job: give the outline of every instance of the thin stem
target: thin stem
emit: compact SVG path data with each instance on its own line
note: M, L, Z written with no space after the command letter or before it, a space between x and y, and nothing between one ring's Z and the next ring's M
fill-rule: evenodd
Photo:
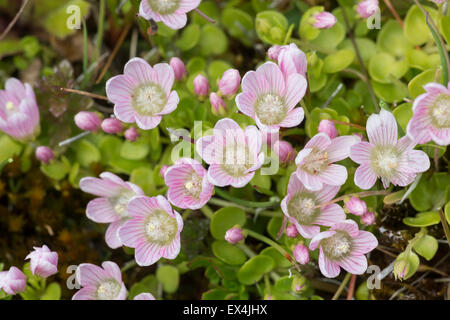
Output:
M353 273L350 280L349 287L347 296L347 300L352 300L353 298L354 291L355 287L356 279L357 276L354 274Z
M332 300L337 300L346 286L350 279L352 275L351 273L347 273L345 277L341 283L337 290L332 298Z
M70 144L90 134L91 132L89 131L85 131L75 136L60 142L58 145L60 147Z
M212 219L212 218L214 215L214 213L211 208L206 205L204 205L200 210L207 218Z
M449 226L446 220L444 213L442 209L439 209L439 214L443 227L447 241L450 247L450 231Z
M395 9L395 7L391 4L390 0L383 0L386 5L393 15L394 17L401 26L403 29L404 24L402 20L399 15Z
M328 120L336 124L345 125L347 126L356 128L360 130L365 131L366 129L365 127L355 124L353 124L348 122L337 120L332 119Z
M270 246L271 246L281 253L284 257L286 257L299 272L301 271L300 267L298 265L288 252L277 243L269 238L254 231L249 229L243 229L243 231L247 233L250 236L265 243Z
M104 26L105 8L105 0L100 0L99 14L98 29L96 43L96 49L94 57L94 62L95 60L96 62L100 55L102 46L104 30Z
M238 198L232 196L228 193L218 188L215 188L215 192L221 197L225 199L236 203L246 207L255 208L267 208L272 207L278 203L280 199L276 198L272 198L270 201L262 202L258 202L250 201Z
M109 101L107 97L101 95L90 93L85 91L61 87L60 90L64 92L73 93L80 95L87 96L92 98L97 99L108 101Z
M0 36L0 41L4 39L14 26L24 11L25 8L29 1L30 0L23 0L22 4L18 12L11 22L9 24L7 27Z
M361 198L371 196L383 195L387 195L391 193L389 190L380 190L376 191L367 191L356 193L347 194L330 201L326 203L320 204L315 206L315 208L318 208L326 206L330 204L338 202L344 200L349 197L355 196Z
M121 269L122 274L123 273L132 268L136 266L137 265L135 259L132 260L126 263L125 264Z
M197 8L193 10L198 13L201 17L208 21L212 23L216 23L216 21L205 14Z

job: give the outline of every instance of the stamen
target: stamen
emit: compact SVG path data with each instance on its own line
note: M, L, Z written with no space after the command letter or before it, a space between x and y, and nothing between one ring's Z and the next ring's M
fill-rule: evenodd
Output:
M148 238L151 242L155 242L164 245L170 243L175 236L177 231L177 226L176 219L171 217L168 213L162 210L154 210L149 216L147 220L146 227L146 233Z
M283 98L277 95L273 94L265 94L259 98L255 105L255 111L259 119L263 124L267 125L271 125L278 124L283 121L286 116L287 112L287 108Z

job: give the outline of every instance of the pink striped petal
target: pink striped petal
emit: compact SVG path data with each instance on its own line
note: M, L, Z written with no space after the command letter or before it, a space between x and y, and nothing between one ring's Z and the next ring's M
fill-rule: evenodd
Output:
M135 250L135 257L136 261L139 266L148 266L153 264L159 260L162 257L160 252L162 248L160 245L155 243L142 242L137 245L137 246Z
M376 238L371 232L364 231L360 230L358 235L354 237L352 244L352 254L355 255L362 255L366 254L374 249L378 246L378 242Z
M116 103L114 107L114 114L116 118L123 122L128 123L133 123L137 120L135 120L135 115L136 113L133 107L129 101L128 102L124 102Z
M121 247L122 247L122 243L120 239L118 234L118 230L122 227L127 219L122 219L111 223L108 227L105 234L105 240L107 244L110 248L115 249Z
M346 216L343 209L339 205L335 204L331 204L322 208L321 207L321 212L320 214L314 222L316 224L327 226L331 226L336 223L345 220Z
M304 111L302 107L298 107L293 109L288 112L285 118L279 125L279 126L284 127L293 127L297 126L303 121L304 117Z
M397 123L392 113L382 109L379 114L372 114L367 121L366 126L367 133L370 143L376 145L380 145L384 146L389 145L395 145L397 141Z
M242 80L242 91L245 92L250 92L258 96L262 93L266 93L270 91L270 87L268 82L265 77L258 73L254 71L248 71L244 76Z
M92 286L86 286L77 291L72 297L72 300L96 300L97 298L97 288L98 287L90 285Z
M161 15L161 21L165 24L170 28L175 30L183 28L186 24L187 20L187 17L185 13L178 13L174 12L176 13L165 15Z
M112 102L116 104L123 104L130 103L131 97L133 94L134 85L133 80L128 77L124 75L119 75L109 79L106 84L106 92L108 99Z
M152 77L153 70L151 66L150 66L148 62L141 58L135 57L137 58L133 58L127 62L124 68L124 74L134 80L136 84L143 84L147 83L154 82L153 75Z
M338 264L344 269L348 272L354 274L359 275L364 273L367 269L367 258L363 255L352 255L339 260Z
M149 130L154 128L158 126L162 119L162 117L158 115L154 116L142 116L138 114L135 114L135 116L136 122L139 127L140 128L144 130Z
M134 248L144 239L146 239L145 223L145 219L140 219L134 218L126 221L124 225L118 229L118 235L120 240L124 245L129 247Z
M363 141L364 142L361 142L351 146L350 151L350 158L355 162L359 164L362 164L370 162L370 158L371 152L373 145L367 142Z
M166 106L164 107L162 111L155 115L164 115L169 114L174 111L178 107L179 101L179 97L177 92L176 91L172 91L169 96Z
M87 217L91 220L98 223L109 223L114 222L120 219L120 217L115 210L108 198L97 198L90 201L87 206L86 213Z
M122 276L121 271L117 264L113 262L110 261L106 261L102 263L102 267L105 271L107 276L116 280L119 282L122 282Z
M376 175L373 171L368 163L367 163L360 165L355 172L354 179L355 184L360 188L366 190L372 188L375 183L377 179Z
M307 87L307 82L304 76L296 73L290 75L287 79L286 84L286 93L285 98L288 110L291 110L301 101L305 94Z
M331 140L329 136L327 134L323 133L319 133L317 134L311 138L305 146L305 148L316 148L320 150L326 150L327 147L331 144Z
M359 229L357 224L354 220L348 219L347 220L338 222L331 226L330 230L334 230L343 231L347 232L350 236L355 237L359 235Z
M257 99L256 95L252 92L243 92L239 94L236 97L235 101L238 108L242 113L250 117L254 118L255 116L255 104Z
M338 263L329 260L324 254L322 248L320 248L319 259L319 267L321 272L325 277L330 278L334 278L338 276L340 272L340 267Z
M344 184L346 182L347 178L347 170L345 166L334 164L332 164L328 166L326 170L322 172L318 175L322 181L324 183L329 185L340 186Z
M107 274L103 269L98 266L88 263L84 263L79 265L76 271L76 280L80 285L84 287L89 286L97 286L103 281L108 278Z
M283 74L277 64L270 61L266 62L256 69L256 73L262 75L267 81L269 87L271 91L279 94L284 94L286 87L285 82ZM303 88L298 88L301 89Z
M156 75L157 82L162 88L166 93L168 95L169 95L173 85L175 78L174 70L173 69L169 64L165 63L159 63L155 65L154 64L153 70L155 71Z
M112 197L117 196L120 192L123 187L111 181L90 177L85 178L81 179L79 184L80 188L84 192L89 193L96 196L103 197Z
M331 140L331 144L327 147L326 152L327 150L329 162L335 162L340 161L348 157L349 157L350 153L351 147L360 141L359 137L353 136L340 136Z

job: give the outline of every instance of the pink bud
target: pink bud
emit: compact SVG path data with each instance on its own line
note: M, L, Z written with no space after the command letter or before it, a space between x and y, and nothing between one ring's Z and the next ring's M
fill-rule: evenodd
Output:
M273 46L269 48L267 53L269 58L270 59L276 61L278 60L279 55L282 48L282 46L277 45L273 45Z
M77 113L74 118L75 124L81 129L87 131L95 132L100 129L101 123L101 119L97 113L93 112L82 111L78 113Z
M148 293L142 293L137 295L136 295L133 300L155 300L154 296L152 294Z
M52 252L45 244L40 248L35 246L33 251L25 258L25 260L30 259L30 269L33 275L39 276L43 278L46 278L58 272L57 266L58 262L58 256L57 252Z
M229 242L230 243L235 244L245 239L245 237L241 228L237 227L233 227L228 230L227 231L225 235L225 240Z
M366 225L370 225L374 224L376 219L375 214L374 212L367 211L367 212L363 214L361 218L361 222Z
M14 295L21 292L25 291L26 287L27 281L25 274L19 269L13 266L7 271L0 272L0 288L9 295Z
M210 88L208 79L204 76L200 74L197 76L196 76L193 82L194 84L194 88L196 95L203 98L207 96Z
M291 144L288 142L279 140L274 143L274 145L273 149L278 156L281 163L283 164L287 164L294 161L295 157L295 151Z
M328 12L324 11L319 13L314 16L315 21L313 24L313 26L319 29L327 29L333 27L337 22L337 21L336 17L332 14Z
M305 76L307 71L307 59L305 53L301 50L294 44L292 44L281 47L278 57L278 63L285 77L286 78L293 73L297 73Z
M291 225L286 228L286 235L291 238L296 238L298 235L299 234L297 229L295 225Z
M357 197L351 197L345 204L346 209L351 213L358 216L361 216L367 212L367 206L365 202Z
M139 134L138 130L134 127L131 127L125 131L124 135L126 139L133 142L136 141L139 136Z
M163 165L160 170L160 172L159 172L162 177L166 176L165 175L165 173L169 167L168 165Z
M293 255L297 262L303 265L309 262L310 261L309 252L308 248L305 246L301 244L297 244L294 249L293 251Z
M183 79L187 74L186 68L182 60L176 57L172 57L170 61L170 65L173 69L175 74L175 78L179 81L183 80Z
M226 114L225 113L225 108L226 106L224 100L217 95L218 94L214 92L210 94L210 101L212 108L212 113L217 116Z
M54 159L54 155L53 150L46 146L40 146L36 149L35 154L36 158L40 161L46 164L47 164L52 160Z
M219 82L219 89L222 94L226 96L232 96L237 93L238 89L239 90L241 79L240 75L238 70L234 69L227 69L229 70L225 71L222 77Z
M318 131L320 133L324 133L326 134L332 139L338 136L338 132L333 122L329 120L321 120L319 124Z
M123 128L123 126L122 122L115 118L107 118L106 120L105 118L101 124L102 129L105 133L114 134L122 132Z
M379 5L378 0L365 0L358 3L357 8L356 10L360 17L363 18L368 18L375 14L379 9Z

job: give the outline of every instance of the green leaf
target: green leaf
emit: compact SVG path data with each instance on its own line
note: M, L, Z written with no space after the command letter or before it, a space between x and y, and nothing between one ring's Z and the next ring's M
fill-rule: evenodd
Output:
M407 40L405 36L402 28L398 22L394 20L390 20L384 24L381 30L378 35L377 40L377 45L380 50L393 55L397 57L403 57L406 53L412 46Z
M179 272L177 268L173 266L169 265L163 265L158 268L156 274L157 279L163 286L163 290L168 293L173 293L177 291L179 284Z
M414 209L420 212L426 211L443 206L445 203L445 189L438 186L438 179L435 178L436 173L431 179L426 179L422 178L417 186L411 193L409 197L410 202Z
M369 63L368 70L371 77L374 80L381 83L392 83L392 76L398 79L402 77L408 70L409 67L406 59L396 60L395 57L390 54L386 53L378 53L372 57Z
M272 258L267 256L259 255L261 256L256 256L247 261L239 270L237 276L240 282L246 285L251 285L257 282L262 278L264 274L270 272L273 268L275 264Z
M48 165L44 164L41 165L41 171L47 176L51 178L56 180L60 180L64 178L70 171L70 166L63 162L58 160L54 160L49 164Z
M228 293L224 290L220 288L215 288L217 289L212 289L203 293L202 296L202 300L224 300L227 294Z
M219 28L213 25L207 25L202 28L200 41L199 45L202 55L206 56L213 55L219 55L223 53L227 50L228 46L228 40L226 36L223 31Z
M409 82L408 87L410 93L412 98L415 98L421 94L425 93L425 89L422 87L426 84L431 82L435 82L436 75L438 71L438 69L429 69L424 71L416 76ZM437 82L441 82L442 80L442 74L441 72L438 78Z
M332 27L328 29L322 29L317 37L310 41L317 46L322 48L333 49L337 47L345 38L345 28L342 24L338 22Z
M275 267L287 268L291 266L291 264L288 259L279 252L279 251L272 247L267 247L261 251L260 255L265 255L269 256L273 259L275 263Z
M399 81L392 83L386 84L388 83L382 83L372 80L371 83L376 94L379 97L384 101L388 103L392 103L397 102L402 100L409 95L408 89L404 83Z
M101 158L101 155L99 149L92 143L85 139L83 139L79 141L79 142L76 146L76 152L77 162L79 162L81 166L86 167L93 163L99 162Z
M42 295L40 300L60 300L61 296L61 288L59 284L55 282L51 283L47 286L47 287L44 294Z
M320 29L314 27L311 22L314 16L324 10L324 7L320 6L310 7L307 11L305 11L301 18L301 20L299 26L299 32L300 38L309 41L314 39L318 37L320 33Z
M245 213L242 209L238 208L226 207L227 208L222 208L217 211L213 216L211 220L210 227L210 231L213 237L218 240L224 240L225 235L226 231L236 225L243 227L246 221L246 217Z
M403 280L405 280L413 276L416 272L420 264L420 260L418 256L413 252L411 250L407 256L407 262L409 266L407 274L404 276ZM397 260L405 258L407 253L406 252L402 252L397 258Z
M221 19L222 23L225 27L231 36L238 39L246 45L249 46L253 43L253 20L251 16L245 12L241 10L234 8L226 8L222 13Z
M221 60L216 60L212 62L211 62L208 67L208 73L209 77L212 81L213 86L214 86L218 79L222 76L225 71L231 68L231 66L228 62Z
M284 15L276 11L268 10L269 11L264 11L257 14L255 23L256 25L256 31L260 39L266 43L271 44L277 44L282 45L285 38L288 28L288 21Z
M148 154L150 150L150 146L147 140L145 139L140 139L134 142L128 141L123 142L120 151L120 156L124 158L124 159L133 160L140 160L145 158Z
M0 138L0 163L11 158L15 155L20 155L21 151L22 153L23 146L19 143L12 139L8 136L3 134Z
M427 24L425 16L417 5L412 5L409 10L404 21L404 34L409 43L416 46L420 46L433 39ZM431 19L437 22L438 14L436 10L432 8L427 6L423 6L425 10L429 13Z
M423 257L428 261L432 259L436 253L438 249L438 244L437 240L433 237L429 235L425 235L414 243L413 247L415 251Z
M353 50L347 49L343 49L331 54L327 55L324 61L323 70L326 73L336 73L348 67L352 63L354 58L355 58L355 54Z
M247 258L245 254L240 248L236 246L231 244L224 240L215 240L212 245L212 250L215 256L224 262L230 265L241 265L245 262Z
M187 51L195 47L198 43L200 39L200 26L196 24L191 24L184 28L180 38L175 43L178 48L183 51Z
M412 117L413 116L412 105L411 103L403 103L393 110L393 114L395 117L398 123L403 130L405 132L406 132L406 128L409 121Z
M142 293L153 293L157 292L158 282L154 274L145 277L140 281L134 284L133 285L130 290L129 295L129 299L133 299L136 296Z
M440 26L441 28L441 32L447 43L450 43L450 16L444 16L444 14L441 18L441 22Z
M440 220L439 213L436 211L426 211L428 212L423 212L419 213L414 217L407 217L403 219L403 223L404 223L409 226L416 227L425 227L437 224L441 221Z
M146 167L140 167L142 168L137 168L132 171L130 177L130 182L131 182L137 185L143 189L144 193L148 195L152 195L154 194L156 190L154 182L154 174L153 172L150 168Z

